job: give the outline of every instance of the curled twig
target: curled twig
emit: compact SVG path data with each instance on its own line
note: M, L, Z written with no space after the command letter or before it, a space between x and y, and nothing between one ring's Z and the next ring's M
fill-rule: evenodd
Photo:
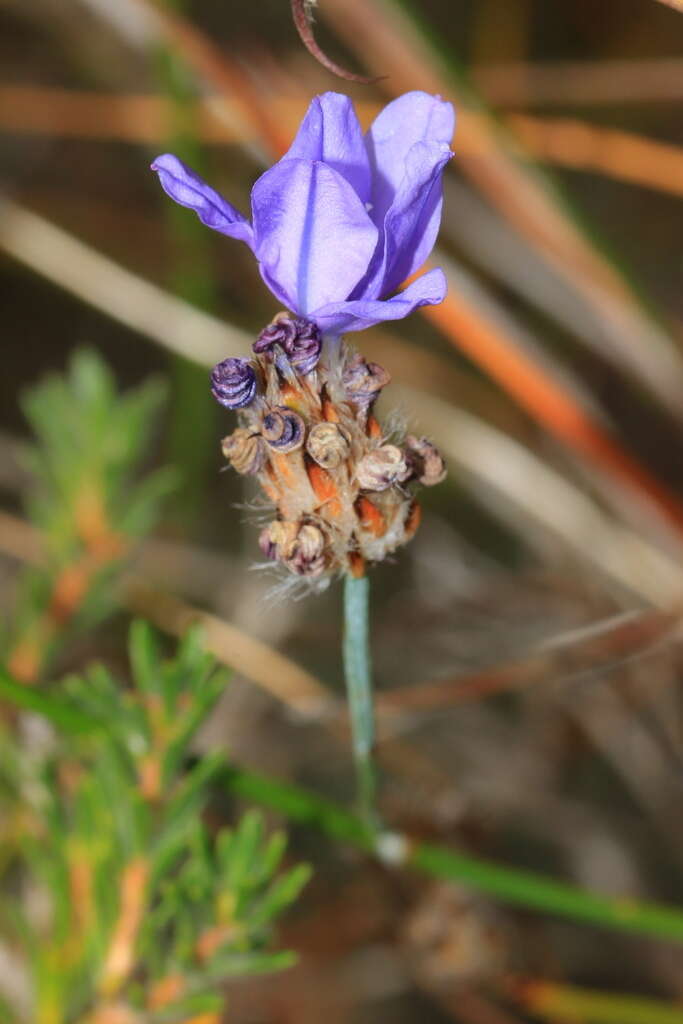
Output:
M311 11L315 0L291 0L291 7L293 20L299 35L305 47L316 60L334 74L344 79L364 84L371 84L379 80L378 78L364 76L347 70L335 63L319 46L314 37L311 21Z

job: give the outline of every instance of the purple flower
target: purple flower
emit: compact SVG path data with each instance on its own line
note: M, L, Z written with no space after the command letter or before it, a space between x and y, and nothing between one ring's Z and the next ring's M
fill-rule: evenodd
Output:
M364 137L349 98L336 93L326 93L313 100L288 153L257 180L252 191L252 224L174 155L162 155L152 164L164 189L175 201L194 210L205 225L248 244L257 258L263 279L279 301L296 314L314 321L324 333L335 335L404 317L420 305L441 303L447 290L443 272L435 268L415 280L402 293L394 294L401 283L421 267L433 247L440 221L442 201L441 175L452 154L449 147L454 128L453 106L436 97L418 91L407 93L386 106Z

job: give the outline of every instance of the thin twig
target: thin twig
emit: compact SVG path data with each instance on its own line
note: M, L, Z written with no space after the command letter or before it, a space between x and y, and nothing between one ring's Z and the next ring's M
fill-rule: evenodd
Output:
M322 65L333 74L346 80L364 84L371 84L378 80L377 78L369 77L348 71L329 58L316 41L313 33L311 11L315 0L291 0L291 7L293 20L298 33L304 45L310 54Z
M548 682L561 686L582 678L588 670L591 674L607 672L633 658L659 650L663 642L678 640L681 620L681 608L669 611L644 610L626 615L615 616L594 625L588 633L574 631L551 645L547 643L519 660L471 674L441 679L388 691L377 697L378 713L397 712L433 711Z

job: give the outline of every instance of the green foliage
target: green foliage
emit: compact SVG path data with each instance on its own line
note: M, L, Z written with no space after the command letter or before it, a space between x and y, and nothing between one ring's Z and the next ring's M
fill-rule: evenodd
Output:
M40 531L42 553L41 566L27 572L21 584L16 613L0 635L0 653L4 653L14 675L23 680L34 680L72 629L85 627L108 612L114 604L114 579L133 543L151 529L158 516L160 504L173 484L173 474L166 468L147 475L142 483L136 480L165 391L159 380L151 380L123 395L118 395L113 375L95 352L81 350L74 355L66 375L52 375L31 389L23 399L23 408L37 441L24 449L24 460L33 475L34 487L27 506L31 521Z
M226 679L203 649L198 631L188 632L173 660L163 661L149 627L136 622L130 632L131 687L122 687L102 665L65 681L51 697L48 712L59 704L57 719L67 727L64 739L44 730L41 744L3 740L6 753L0 778L0 799L22 809L15 872L23 898L6 901L5 929L29 965L33 1004L24 1016L17 1010L5 1019L22 1024L96 1024L100 1021L181 1022L195 1014L220 1010L219 982L230 976L280 968L292 962L289 954L268 951L272 922L292 903L309 876L303 865L279 873L285 845L281 833L266 839L261 814L248 811L233 829L212 830L203 818L210 785L226 767L222 754L209 754L191 764L190 745L224 689Z

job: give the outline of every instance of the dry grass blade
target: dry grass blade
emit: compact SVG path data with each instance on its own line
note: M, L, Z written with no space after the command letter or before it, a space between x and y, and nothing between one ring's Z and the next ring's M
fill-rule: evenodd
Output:
M145 617L166 632L178 636L182 635L190 624L200 622L205 632L207 646L221 662L239 672L300 715L318 717L336 704L326 689L308 672L264 643L249 635L235 625L201 610L150 586L146 577L133 570L123 579L122 590L124 601L129 609ZM23 520L4 512L0 514L0 553L32 565L40 565L42 561L42 541L39 531ZM145 548L139 557L145 562Z
M0 249L82 300L111 316L131 329L155 340L168 349L194 361L210 365L227 356L244 354L252 341L246 334L217 320L130 272L48 221L9 200L0 201Z
M585 671L599 674L622 664L623 660L642 655L666 638L677 638L681 620L681 611L641 611L613 616L605 621L594 624L586 630L573 631L518 661L465 676L438 680L378 694L377 703L379 712L407 712L433 710L533 686L550 680L565 683L571 679L582 677Z
M249 635L234 625L216 616L198 609L171 595L149 587L141 580L132 575L125 583L125 600L128 607L171 635L181 636L191 624L201 624L207 649L221 662L239 672L301 716L317 718L335 706L336 702L314 676L266 644Z
M186 19L174 11L162 0L119 0L118 5L102 5L96 0L81 0L98 17L103 19L128 42L144 50L148 49L151 41L162 41L182 55L187 64L197 75L199 79L217 91L222 99L214 103L214 112L219 119L226 115L222 100L229 102L227 116L232 123L238 122L244 135L248 135L250 125L254 128L258 143L252 144L253 154L259 162L266 163L268 154L279 152L287 143L276 120L259 100L247 78L215 44Z
M517 114L507 116L506 122L516 133L525 145L539 160L567 167L601 173L614 178L649 187L683 197L683 152L680 147L644 138L633 133L607 129L578 120L565 118L557 119L533 118L526 115Z
M576 301L576 297L566 280L551 267L534 247L520 237L509 223L498 216L479 194L451 176L444 184L444 212L442 230L445 237L457 238L459 246L478 267L501 282L506 291L512 291L545 315L550 321L568 331L601 358L603 354L603 333L600 323L590 308ZM544 358L539 361L538 351L525 345L525 352L532 355L538 369L549 366L549 348L544 348ZM564 380L558 373L558 364L556 359L551 367L556 380Z
M441 449L477 486L484 485L489 498L489 506L497 513L511 520L532 546L539 541L538 529L563 541L575 555L600 569L607 577L659 608L669 609L677 604L683 594L683 573L678 564L634 533L610 521L590 499L522 446L477 418L438 399L407 388L396 388L422 430L438 438Z
M138 94L123 95L30 86L0 86L0 130L15 134L100 140L114 139L135 143L159 143L167 137L167 128L172 112L169 102L162 97ZM683 195L683 148L649 139L634 133L609 130L601 126L571 119L553 119L514 114L505 119L513 127L531 153L541 161L599 174L673 195ZM226 97L219 117L215 100L203 99L197 105L196 137L209 144L238 143L249 146L259 140L252 127L245 125L237 104ZM291 136L305 110L306 100L275 99L268 105ZM363 120L369 121L380 109L376 104L357 104ZM458 142L459 155L468 153L468 136Z
M223 96L228 97L239 104L246 123L253 125L257 129L261 140L272 153L280 153L287 147L289 140L282 132L279 124L257 97L244 74L230 62L224 53L200 31L184 18L170 10L163 0L134 0L145 9L153 9L158 15L160 33L166 43L176 49L195 72Z
M446 271L451 286L443 304L423 309L424 314L459 348L484 370L549 432L628 489L632 496L644 496L650 499L652 507L663 512L679 533L683 530L683 504L624 451L586 406L580 404L564 383L546 371L538 360L529 357L510 335L509 330L492 316L479 286L459 268L443 256L436 256L438 262Z
M498 108L523 108L535 105L584 106L653 102L658 103L676 102L683 99L683 60L674 57L649 60L644 59L584 61L575 62L563 61L482 65L472 68L473 80L487 100Z
M600 319L614 352L646 382L668 408L680 415L683 411L683 365L669 338L643 313L625 282L589 242L561 208L540 174L523 159L521 149L492 117L486 115L477 100L441 67L434 53L422 41L410 21L388 0L328 0L323 12L350 47L372 68L385 70L389 76L383 86L394 95L417 87L433 93L453 96L460 108L459 138L467 141L458 165L495 206L543 253L544 257L568 279L575 290Z

